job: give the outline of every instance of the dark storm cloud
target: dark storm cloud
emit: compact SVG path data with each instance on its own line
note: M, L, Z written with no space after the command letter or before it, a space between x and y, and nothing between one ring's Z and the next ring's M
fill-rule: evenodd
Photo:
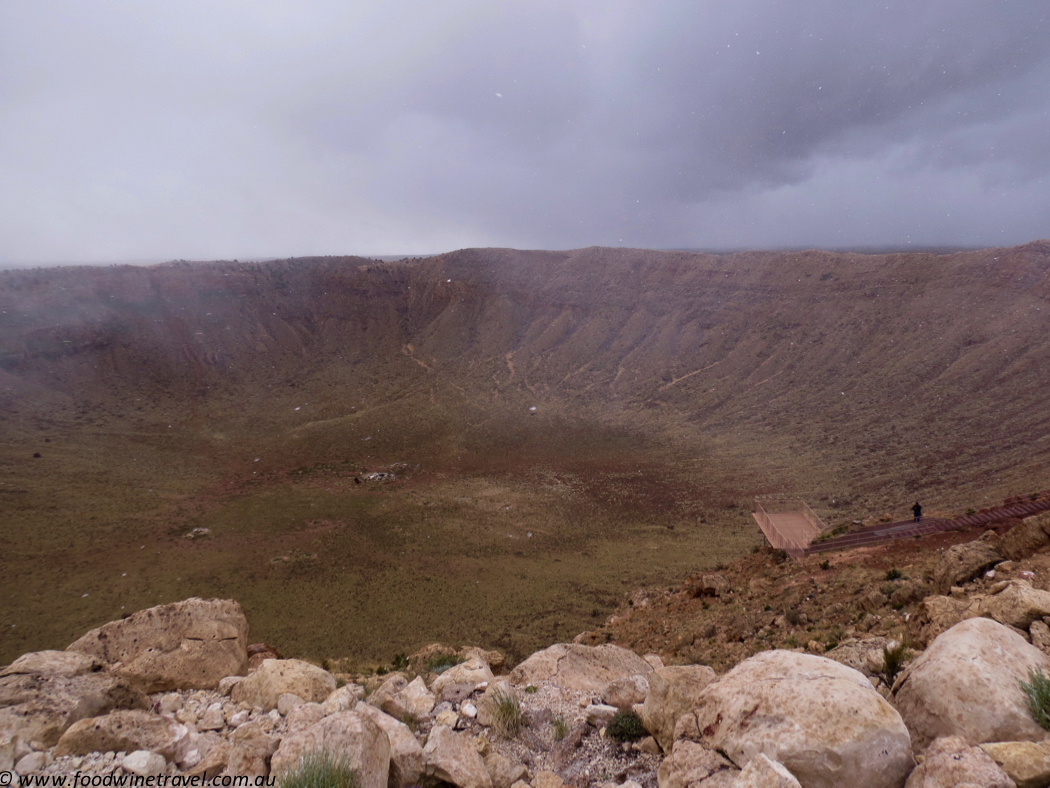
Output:
M829 2L552 2L234 2L74 2L9 0L0 15L0 261L439 251L464 244L554 247L620 243L644 246L740 246L918 243L1016 243L1047 236L1050 25L1045 3L965 0L852 4Z

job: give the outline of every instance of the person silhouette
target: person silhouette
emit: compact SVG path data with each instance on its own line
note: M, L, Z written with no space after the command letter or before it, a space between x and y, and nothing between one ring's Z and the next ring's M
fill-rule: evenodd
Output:
M921 522L922 508L919 502L916 502L912 508L914 516L914 522L918 523Z

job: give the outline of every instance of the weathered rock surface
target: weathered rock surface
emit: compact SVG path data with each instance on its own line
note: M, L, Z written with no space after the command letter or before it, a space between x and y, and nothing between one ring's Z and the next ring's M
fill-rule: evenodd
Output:
M128 754L123 760L121 766L128 773L144 777L160 775L165 772L167 765L165 758L160 754L144 750L139 750Z
M1043 522L1050 523L1045 516L1028 517L1007 532L1000 541L999 548L1003 555L1016 562L1050 546L1050 537L1044 529Z
M1015 788L1015 784L1003 770L985 753L979 748L971 746L961 737L946 737L935 740L926 751L924 762L913 771L905 784L905 788L959 788L973 784L982 788Z
M853 638L844 640L835 648L826 652L824 656L862 673L867 676L874 676L884 671L884 657L883 650L889 646L890 642L887 638L876 636L860 639Z
M369 704L361 704L357 711L368 717L386 733L390 748L389 788L399 788L418 784L424 773L423 756L423 748L412 733L408 726Z
M449 726L437 725L432 729L423 752L425 772L429 776L462 788L492 788L491 779L483 759L470 739L454 732Z
M304 732L285 737L272 757L272 772L277 778L296 766L302 756L313 751L325 750L336 756L345 756L351 768L357 771L359 788L383 788L387 787L390 768L390 744L386 733L365 713L350 711L330 715Z
M1009 742L987 743L978 746L993 759L1014 782L1018 788L1046 788L1050 783L1050 749L1046 741L1038 743L1030 742Z
M66 651L51 650L23 654L10 665L0 671L0 676L41 674L54 676L73 677L105 670L105 664L100 660L90 655Z
M27 741L39 741L50 746L55 744L66 730L77 721L105 714L116 709L146 709L146 698L125 679L103 672L68 673L71 663L66 662L59 668L68 671L62 674L20 672L34 665L42 668L56 663L49 660L42 661L35 658L22 663L16 672L11 670L19 661L12 664L6 675L0 678L0 738L18 736ZM77 658L93 659L79 654Z
M556 644L532 655L513 670L510 675L511 682L517 685L535 684L542 681L549 681L562 689L600 693L610 682L631 676L650 673L653 669L644 659L628 649L608 644L593 647L575 644Z
M267 734L259 722L252 722L241 726L234 731L229 751L226 772L232 775L256 777L265 777L271 772L271 759L282 740Z
M771 760L760 752L747 764L736 778L733 788L801 788L799 781L782 764Z
M1035 589L1025 580L1010 580L1003 587L982 600L980 606L981 614L992 618L1001 623L1022 629L1026 629L1035 621L1050 615L1050 592Z
M187 727L169 718L138 710L112 712L104 716L84 719L73 724L62 736L55 748L55 755L83 755L93 752L146 750L160 754L168 760L173 760L180 743L189 733Z
M710 667L697 666L675 666L658 668L648 675L649 690L638 712L645 727L665 752L670 752L674 739L675 724L680 717L693 709L703 690L718 677Z
M647 675L639 674L612 681L601 693L601 698L605 703L625 712L630 711L634 705L644 702L649 691L649 681Z
M824 788L853 784L877 788L899 787L914 765L909 734L899 714L875 691L862 673L819 656L771 650L745 660L702 691L694 710L677 722L674 738L701 742L707 747L724 753L741 768L760 752L784 765L803 785Z
M479 656L474 656L463 662L453 666L439 675L434 681L431 687L432 693L436 696L441 696L444 688L454 685L467 685L471 687L471 691L480 684L493 681L494 675L486 662Z
M248 659L247 650L248 622L238 602L231 600L207 600L192 598L184 601L140 611L123 620L111 622L89 632L69 646L66 650L95 656L108 665L111 672L127 678L144 692L148 693L185 688L215 688L223 677L246 672Z
M739 773L732 763L722 756L696 742L687 740L675 741L672 751L662 762L658 772L658 788L687 788L701 783L714 775L723 772L734 777Z
M268 710L276 708L280 696L285 693L292 693L305 701L321 703L336 689L336 679L331 673L307 662L299 660L283 660L267 659L254 672L236 685L231 692L231 699L237 703L243 702Z
M981 540L951 546L943 555L934 569L934 583L936 590L943 594L948 593L951 587L960 585L1004 559L997 546Z
M895 703L911 732L914 745L920 749L939 737L960 736L971 744L1001 741L1039 741L1046 734L1031 717L1018 681L1028 679L1029 669L1038 668L1050 674L1050 658L1003 625L986 618L972 618L958 624L936 638L925 651L907 666L894 685Z

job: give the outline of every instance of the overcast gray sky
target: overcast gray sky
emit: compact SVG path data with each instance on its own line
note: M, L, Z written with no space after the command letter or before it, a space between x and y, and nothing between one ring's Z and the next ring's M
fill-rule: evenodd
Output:
M436 252L468 246L563 248L597 245L705 248L908 244L1007 245L1050 236L1050 7L1047 0L910 0L844 3L839 0L530 0L3 0L0 4L0 263Z

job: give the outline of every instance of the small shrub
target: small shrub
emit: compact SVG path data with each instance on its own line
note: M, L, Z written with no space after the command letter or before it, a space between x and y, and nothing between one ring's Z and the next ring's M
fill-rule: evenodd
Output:
M902 574L900 570L894 567L890 569L886 572L886 581L893 581L901 578Z
M800 612L795 608L791 608L784 612L785 618L788 623L793 626L797 626L800 621Z
M433 655L428 661L426 667L428 671L436 674L440 674L463 661L455 654L447 653Z
M399 653L394 655L392 662L392 671L402 671L408 668L408 659L406 655L402 653Z
M969 516L976 514L976 510L972 508L968 508L966 511L966 515Z
M883 647L884 666L883 673L888 685L892 686L895 679L905 664L906 660L907 646L906 642L903 641L892 648Z
M554 741L562 741L568 733L569 729L569 725L562 715L558 714L551 721L552 730Z
M513 691L496 691L489 700L493 716L493 728L502 736L509 739L515 737L520 731L524 723L524 719L519 700Z
M527 694L533 694L537 692L538 688L533 685L529 685L524 688L524 692Z
M821 561L819 565L820 569L825 570L830 570L830 561L826 559Z
M1029 500L1033 501L1037 500L1039 496L1038 493L1032 493L1028 495L1029 499Z
M1050 730L1050 678L1043 673L1041 669L1029 669L1029 682L1019 680L1019 684L1026 697L1028 708L1034 720L1044 729Z
M285 774L277 784L282 788L357 788L358 784L356 771L351 768L345 755L335 756L325 750L310 752L303 756L295 768Z
M633 712L618 711L606 728L606 735L613 739L622 742L632 742L644 738L648 733L638 715Z

